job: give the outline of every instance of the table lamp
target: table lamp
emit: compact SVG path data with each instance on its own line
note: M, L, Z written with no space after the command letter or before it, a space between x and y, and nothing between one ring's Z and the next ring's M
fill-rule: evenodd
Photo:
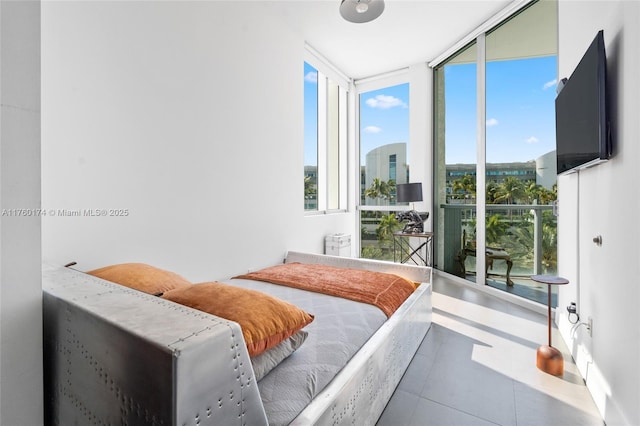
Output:
M422 183L407 183L403 184L396 184L396 190L397 202L407 202L411 203L411 210L409 211L398 212L395 218L399 221L407 220L408 222L404 225L403 233L420 233L424 232L424 220L428 219L429 213L420 214L413 209L413 202L419 201L423 201L422 187Z

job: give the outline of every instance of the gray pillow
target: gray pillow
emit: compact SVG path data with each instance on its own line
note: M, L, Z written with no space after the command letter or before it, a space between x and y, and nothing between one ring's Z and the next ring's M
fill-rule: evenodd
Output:
M251 361L256 378L256 382L260 380L285 359L298 349L304 342L308 335L308 331L300 330L274 347L251 358Z

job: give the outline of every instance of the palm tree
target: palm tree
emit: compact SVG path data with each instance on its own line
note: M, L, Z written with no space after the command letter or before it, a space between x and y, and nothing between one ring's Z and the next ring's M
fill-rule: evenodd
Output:
M374 178L370 188L366 189L364 193L366 197L374 199L379 198L384 200L389 199L391 195L389 183L381 180L380 178Z
M401 229L402 225L395 219L395 214L391 213L382 216L379 221L379 225L376 229L376 233L378 244L363 246L361 252L361 256L366 258L391 260L392 258L393 233Z
M460 194L464 199L471 198L475 198L476 190L476 182L474 177L470 174L466 174L460 178L453 181L452 186L452 190L454 194Z
M508 226L506 223L500 220L501 215L495 214L486 218L486 225L485 229L487 245L492 244L496 244L501 237L506 234Z
M555 273L557 269L557 221L552 212L550 211L544 211L542 218L542 264L546 269L547 273L551 272Z
M389 193L389 197L388 199L392 202L390 203L395 204L396 194L397 193L396 182L394 179L390 179L387 181L387 185Z
M391 214L386 215L381 218L380 223L377 229L377 233L378 239L381 243L387 241L391 239L394 232L398 231L400 229L401 225L397 220L394 213L389 213Z
M499 187L497 183L493 181L489 181L486 185L486 202L489 204L495 204L496 195Z
M508 176L510 177L505 178L503 182L497 187L495 202L499 203L503 202L507 204L515 204L519 200L525 197L525 190L524 183L520 180L512 176Z
M316 200L317 202L317 189L316 180L310 176L304 176L304 206L305 210L308 209L312 209L317 205Z
M544 187L534 182L529 182L525 189L525 195L529 204L533 204L535 202L540 202L541 194L545 189Z
M554 183L554 187L550 190L538 184L531 182L525 189L526 197L529 203L534 203L535 200L540 204L549 204L557 199L557 187Z
M542 256L541 263L545 273L549 273L553 274L557 272L557 227L553 213L549 211L543 212L542 229ZM533 266L533 249L535 239L533 233L533 225L523 222L523 226L518 226L511 230L508 249L514 259L519 259L520 263L527 263Z
M551 191L545 188L544 187L540 194L540 198L539 200L540 204L550 204L554 201L557 200L557 184L553 184Z
M305 176L304 179L304 193L305 199L310 197L308 196L316 195L316 189L315 180L310 176Z
M396 194L396 185L395 180L391 179L384 181L379 178L374 178L370 187L364 191L364 195L368 198L386 200L390 201L394 199Z

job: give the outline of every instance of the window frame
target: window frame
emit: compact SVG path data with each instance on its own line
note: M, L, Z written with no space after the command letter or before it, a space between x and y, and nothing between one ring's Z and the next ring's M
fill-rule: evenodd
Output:
M366 93L404 84L408 85L410 98L411 94L412 79L409 68L405 68L374 76L353 81L354 85L355 137L354 145L355 147L355 163L357 177L355 185L356 203L355 228L360 231L362 224L362 215L364 211L379 212L395 212L412 210L412 206L408 203L388 205L375 205L363 203L362 196L362 186L364 183L360 171L363 165L361 162L361 96ZM360 236L352 241L356 244L356 251L361 258L362 250L362 242ZM411 147L411 135L406 143L407 143L407 155ZM409 115L409 133L411 134L411 109Z
M491 175L486 158L487 148L487 101L487 46L491 46L487 41L487 37L513 18L517 17L521 13L527 13L527 9L541 0L524 0L512 3L432 61L428 65L436 74L449 61L465 51L469 45L475 44L476 51L474 57L476 68L476 148L477 152L476 165L473 175L476 180L476 187L475 218L477 223L486 223L487 215L487 202L486 197L487 177ZM476 226L477 253L481 254L476 259L476 284L481 286L486 284L486 272L487 264L484 260L487 243L486 226ZM442 248L442 239L436 242L436 254L442 271L445 267L445 262L441 260L446 254ZM436 104L438 98L434 97L433 121L436 123L439 108ZM439 137L436 133L436 125L434 123L434 149L438 149ZM433 202L434 206L441 204L436 187ZM439 171L438 156L434 156L433 171ZM444 182L438 182L438 176L433 176L434 184L440 185ZM514 173L499 173L503 178ZM434 77L434 94L437 90L436 81ZM445 222L435 218L437 224ZM440 233L444 235L444 224ZM434 217L439 214L436 210Z
M311 215L337 213L347 211L348 203L348 160L349 100L351 81L323 58L309 46L305 47L304 62L314 68L318 73L317 84L318 91L317 100L317 168L316 172L317 180L317 187L316 191L317 203L316 209L304 209L305 215Z
M408 67L407 68L375 76L354 81L355 87L355 113L357 118L355 129L355 149L356 167L358 176L356 192L357 196L356 208L359 210L371 211L388 210L391 206L394 211L399 211L410 210L410 205L379 206L363 204L361 197L361 188L360 169L362 166L361 161L360 118L361 114L360 107L360 98L363 93L374 91L404 84L409 84L409 94L411 91L411 81ZM410 148L411 139L407 140L407 154ZM357 220L358 226L360 221L358 216Z

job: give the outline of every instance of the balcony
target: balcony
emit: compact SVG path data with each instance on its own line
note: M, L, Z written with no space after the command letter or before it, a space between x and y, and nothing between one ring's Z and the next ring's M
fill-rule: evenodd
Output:
M502 259L494 259L487 268L486 285L532 300L545 304L547 299L547 287L534 282L529 277L535 274L557 274L557 221L553 211L554 205L487 204L486 245L499 248L508 254L513 266L509 274L513 285L507 285L507 262ZM438 265L440 269L471 281L476 281L476 257L468 256L464 262L464 270L461 266L460 255L463 245L463 235L467 234L466 243L472 242L475 238L476 222L476 204L441 204L442 215L439 221L441 238L437 238ZM556 306L556 296L552 295L552 305Z

